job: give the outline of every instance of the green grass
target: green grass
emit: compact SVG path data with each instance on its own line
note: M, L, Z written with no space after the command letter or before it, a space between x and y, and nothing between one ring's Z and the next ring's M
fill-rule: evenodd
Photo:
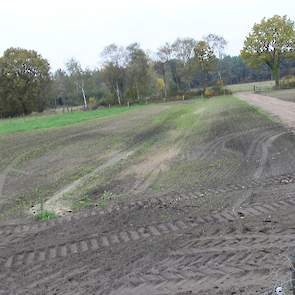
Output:
M42 211L37 214L36 213L36 218L39 220L49 220L57 218L57 217L56 213L51 211L45 211L47 210L43 211Z
M24 132L39 129L57 128L95 119L100 118L117 115L140 107L142 106L133 106L129 108L125 107L115 107L108 109L108 108L91 111L79 111L61 114L32 116L21 118L8 119L0 120L0 134L6 134L18 132Z
M225 87L233 92L233 93L238 92L242 92L253 91L255 86L257 90L261 89L262 88L268 89L273 87L274 85L275 87L275 82L273 81L261 81L263 82L258 82L244 83L238 84L228 85Z
M200 131L208 126L208 122L219 116L220 111L234 112L238 108L255 109L255 113L259 111L258 109L248 105L247 103L231 95L223 96L215 97L210 99L206 98L201 98L197 99L191 104L175 105L158 115L154 118L153 122L160 125L172 125L176 129L192 129Z

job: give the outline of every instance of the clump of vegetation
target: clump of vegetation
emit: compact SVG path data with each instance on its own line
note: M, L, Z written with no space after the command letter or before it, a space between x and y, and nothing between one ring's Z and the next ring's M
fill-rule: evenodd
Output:
M114 199L115 195L112 192L108 191L104 191L99 200L97 204L97 206L102 208L106 208L110 200Z
M90 197L86 194L84 195L78 200L73 203L73 209L75 209L88 208L92 206L92 201Z
M285 76L280 82L280 88L287 89L291 88L295 88L295 76L289 75L290 76Z
M213 89L209 88L206 88L204 92L204 97L205 97L209 98L214 96L215 95Z
M36 214L36 218L39 220L49 220L57 218L57 216L55 212L44 210L40 211L40 212Z
M35 215L38 220L49 220L57 218L57 217L56 213L52 211L44 210L44 197L42 193L41 193L38 188L36 191L37 192L39 196L39 200L40 208L39 212Z
M214 84L215 85L209 88L206 88L204 92L204 96L208 98L215 96L226 95L230 95L232 94L231 90L224 87L224 84L222 80L219 80Z
M90 110L94 110L98 108L98 104L96 98L94 97L90 97L88 100L88 107Z

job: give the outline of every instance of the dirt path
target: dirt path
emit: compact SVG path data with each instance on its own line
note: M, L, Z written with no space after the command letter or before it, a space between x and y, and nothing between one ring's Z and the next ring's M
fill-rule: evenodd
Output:
M295 103L281 100L281 99L276 98L268 96L261 95L250 93L238 93L237 96L249 103L258 107L259 107L265 111L277 117L285 124L289 127L291 128L295 128Z

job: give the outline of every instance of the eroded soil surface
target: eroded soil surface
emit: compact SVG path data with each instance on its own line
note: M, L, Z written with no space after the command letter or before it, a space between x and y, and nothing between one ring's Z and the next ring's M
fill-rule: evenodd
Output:
M231 294L263 294L280 281L287 281L290 276L288 255L292 254L295 237L294 225L295 153L295 137L292 131L279 122L275 122L246 104L234 98L218 98L205 102L193 102L152 106L118 118L90 122L83 125L39 133L17 134L1 138L1 171L0 184L2 188L1 211L10 210L0 226L0 294L134 294L138 295ZM39 201L36 196L17 210L13 211L15 200L21 199L20 189L26 197L37 182L45 185L37 186L43 191L47 201L67 187L79 180L81 185L73 188L73 195L60 197L73 212L54 220L39 222L32 220L28 209ZM90 206L72 208L72 200L84 205L85 197ZM113 158L129 152L129 156L107 165ZM70 178L72 172L82 168L88 170ZM17 218L13 218L13 212L18 212Z

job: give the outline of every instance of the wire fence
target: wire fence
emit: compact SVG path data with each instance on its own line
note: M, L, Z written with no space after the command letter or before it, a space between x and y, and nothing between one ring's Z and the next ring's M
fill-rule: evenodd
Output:
M274 87L270 85L253 85L253 87L252 91L255 93L265 93L270 92L274 90Z

